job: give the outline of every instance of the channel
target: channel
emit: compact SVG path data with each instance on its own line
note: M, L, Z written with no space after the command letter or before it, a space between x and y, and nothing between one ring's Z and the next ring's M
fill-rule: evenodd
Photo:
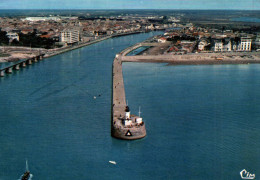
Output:
M1 114L0 149L0 179L17 179L24 171L25 159L28 160L30 170L35 179L240 179L239 172L244 169L256 175L260 174L259 169L259 126L260 89L258 76L260 69L259 64L241 65L211 65L167 66L163 63L152 63L124 62L122 66L126 98L133 114L138 114L138 107L142 106L142 115L147 131L147 136L143 139L132 141L119 140L111 137L111 130L112 64L116 54L124 49L144 40L158 32L120 37L108 40L46 59L40 63L35 63L0 79L0 110ZM115 161L116 165L108 162Z

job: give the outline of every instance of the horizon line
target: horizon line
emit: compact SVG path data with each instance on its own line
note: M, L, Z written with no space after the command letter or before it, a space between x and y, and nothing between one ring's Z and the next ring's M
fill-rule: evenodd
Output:
M206 11L206 10L213 11L223 10L228 11L226 10L231 11L260 11L260 9L158 9L154 8L148 9L140 9L142 8L138 9L111 9L113 8L109 9L110 8L102 9L43 9L37 8L21 9L16 8L14 9L1 9L0 7L0 10L109 10L107 11L112 10L174 10L176 11L189 10Z

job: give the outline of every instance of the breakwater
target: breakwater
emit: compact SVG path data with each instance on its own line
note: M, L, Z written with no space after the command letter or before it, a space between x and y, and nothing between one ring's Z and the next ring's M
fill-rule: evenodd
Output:
M127 124L125 123L126 119L126 111L127 103L126 105L125 91L123 78L122 69L122 65L121 56L117 55L113 63L113 76L112 74L113 80L113 92L112 117L111 132L112 136L117 138L129 140L138 139L142 138L146 136L146 132L145 125L143 122L137 122L135 121L141 117L138 116L134 116L136 115L131 116L131 124Z

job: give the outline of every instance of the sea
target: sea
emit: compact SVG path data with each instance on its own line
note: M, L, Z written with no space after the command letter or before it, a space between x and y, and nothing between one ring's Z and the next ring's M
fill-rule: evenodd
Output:
M25 163L28 159L29 170L33 175L33 179L42 180L72 180L97 180L101 179L116 180L127 179L131 180L162 179L188 179L197 180L241 179L240 172L244 169L259 178L260 174L260 82L259 84L260 65L256 64L240 65L181 65L173 66L163 63L123 63L123 73L127 100L132 114L137 114L140 106L143 119L146 124L147 136L143 139L131 141L121 140L111 137L112 63L116 54L130 46L162 32L150 32L113 38L59 55L44 60L15 72L0 79L0 180L7 180L18 179L25 170ZM116 164L108 163L115 160Z
M235 17L237 18L232 18L231 21L245 22L249 22L260 23L260 18L254 17Z

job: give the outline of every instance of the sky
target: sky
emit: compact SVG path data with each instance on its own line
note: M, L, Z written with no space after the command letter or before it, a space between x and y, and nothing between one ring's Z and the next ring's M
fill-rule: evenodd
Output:
M228 9L251 10L260 10L260 0L0 0L0 9Z

